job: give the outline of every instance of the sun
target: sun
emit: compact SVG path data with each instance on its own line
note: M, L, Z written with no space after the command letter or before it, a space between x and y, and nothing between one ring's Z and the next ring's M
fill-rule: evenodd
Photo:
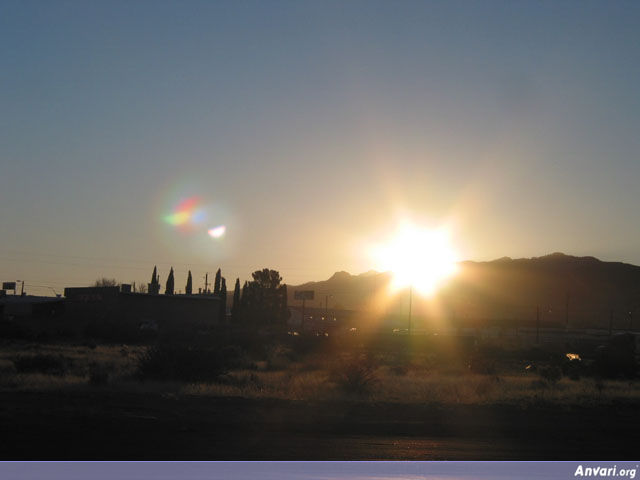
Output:
M375 246L372 253L376 262L376 268L385 271L390 271L393 276L391 287L395 290L411 287L424 296L432 296L442 284L458 270L458 255L451 242L449 233L446 228L432 229L422 228L412 224L406 223L399 227L393 236L387 243Z

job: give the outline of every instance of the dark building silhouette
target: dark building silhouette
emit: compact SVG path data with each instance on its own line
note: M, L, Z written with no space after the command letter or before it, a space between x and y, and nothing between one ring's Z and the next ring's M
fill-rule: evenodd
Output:
M65 310L65 303L64 299L53 297L22 295L9 295L0 297L0 317L4 318L25 319L35 318L36 319L43 319L57 317L63 314Z
M124 293L117 287L74 287L65 289L66 305L69 316L130 323L138 325L147 324L156 325L160 328L173 324L187 325L191 326L216 324L220 322L220 299L215 296L175 295L153 295L134 293Z

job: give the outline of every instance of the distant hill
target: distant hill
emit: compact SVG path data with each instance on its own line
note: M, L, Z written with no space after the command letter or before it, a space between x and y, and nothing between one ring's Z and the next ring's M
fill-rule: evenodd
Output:
M487 262L462 261L458 274L429 301L414 296L413 308L416 315L433 318L437 317L465 323L495 320L503 322L533 322L539 306L542 323L564 326L568 315L570 327L607 326L612 316L615 328L626 328L632 320L635 327L640 326L640 267L619 262L604 262L592 257L578 257L557 253L539 257L515 259L505 257ZM328 306L338 309L352 309L383 315L401 314L408 310L408 295L402 291L394 298L389 297L387 288L392 274L371 271L355 276L341 270L326 280L289 287L289 305L300 305L293 297L294 290L315 290L315 300L306 304L322 308L328 294Z

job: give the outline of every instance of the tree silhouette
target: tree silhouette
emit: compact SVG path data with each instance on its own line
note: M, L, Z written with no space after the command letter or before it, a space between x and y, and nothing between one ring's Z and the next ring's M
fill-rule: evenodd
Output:
M172 266L166 282L165 295L173 295L174 293L174 274Z
M238 319L241 307L241 295L240 282L238 277L235 283L234 289L232 309L231 308L232 317L236 322Z
M274 290L278 288L282 279L277 271L265 268L265 269L256 271L252 273L253 281L259 289L268 290Z
M186 282L185 293L187 295L192 295L192 275L190 269L188 272L187 284Z
M243 308L247 307L248 303L248 289L249 289L248 285L248 281L245 281L242 288L241 292L240 307Z
M253 281L245 283L242 293L242 298L241 302L242 306L243 316L252 321L262 324L276 325L285 323L289 315L287 306L286 291L286 287L280 284L282 279L276 270L265 269L252 272Z
M220 318L225 321L226 315L227 293L226 280L223 276L221 279L220 297L221 295L220 310Z
M221 269L219 268L216 273L215 277L214 286L214 292L212 292L216 295L220 294L221 282Z
M149 283L148 290L149 294L158 294L160 290L159 276L157 273L157 268L158 267L154 266L151 282Z
M102 277L94 282L94 287L112 287L117 286L117 283L116 279L111 279L104 277Z

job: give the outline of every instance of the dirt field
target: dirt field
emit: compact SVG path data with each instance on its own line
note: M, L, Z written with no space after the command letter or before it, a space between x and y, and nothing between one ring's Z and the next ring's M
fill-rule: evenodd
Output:
M591 459L631 460L637 457L636 437L639 425L636 404L622 404L612 407L560 409L556 407L526 408L494 405L449 406L441 407L391 404L295 402L280 400L200 397L136 393L95 392L0 392L0 421L4 440L0 449L0 459L41 460L360 460L368 459L411 460L559 460Z

